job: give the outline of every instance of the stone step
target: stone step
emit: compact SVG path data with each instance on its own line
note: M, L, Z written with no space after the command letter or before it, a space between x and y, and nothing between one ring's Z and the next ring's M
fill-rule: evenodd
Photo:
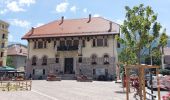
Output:
M62 76L61 74L61 79L64 80L75 80L76 78L75 79L75 74L63 74Z

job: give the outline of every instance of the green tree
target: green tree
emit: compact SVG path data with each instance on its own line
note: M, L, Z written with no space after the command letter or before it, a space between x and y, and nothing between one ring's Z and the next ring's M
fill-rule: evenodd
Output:
M6 65L12 67L14 67L12 59L10 56L7 56L7 58Z
M161 28L161 27L160 23L157 22L157 13L156 15L150 6L144 7L143 3L138 6L134 6L131 10L131 8L127 6L125 7L126 11L126 14L124 22L122 26L121 27L121 32L123 36L122 38L121 38L117 36L118 41L122 44L124 45L124 50L123 48L124 56L127 56L128 58L126 62L129 64L133 64L137 63L140 64L141 60L141 55L143 55L145 50L143 49L149 48L151 47L151 43L155 40L155 38L159 37L159 32ZM132 60L134 61L129 61Z
M165 28L162 34L161 34L159 42L159 46L161 50L161 55L162 53L161 59L162 69L164 69L164 52L163 48L167 45L168 40L168 36L166 34L166 30Z

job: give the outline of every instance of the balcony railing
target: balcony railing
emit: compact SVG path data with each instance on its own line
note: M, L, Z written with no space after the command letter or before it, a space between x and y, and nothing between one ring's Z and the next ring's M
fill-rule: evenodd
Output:
M78 50L78 46L58 46L57 49L59 51L69 51Z

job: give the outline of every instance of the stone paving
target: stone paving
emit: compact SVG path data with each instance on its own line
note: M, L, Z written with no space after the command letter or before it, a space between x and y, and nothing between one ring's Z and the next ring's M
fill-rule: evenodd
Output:
M113 82L103 82L99 81L87 82L78 82L74 80L69 80L55 81L51 82L43 80L36 80L38 81L33 81L33 86L31 91L19 91L5 92L0 91L0 100L126 100L126 95L121 87L121 84ZM133 97L133 93L131 93L130 96L130 100L135 100Z

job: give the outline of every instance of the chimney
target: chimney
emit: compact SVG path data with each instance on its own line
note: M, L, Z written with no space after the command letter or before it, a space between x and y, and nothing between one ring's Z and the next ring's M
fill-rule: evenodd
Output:
M61 25L64 21L64 16L62 16L61 19L61 21L59 25Z
M108 32L111 32L112 30L112 22L109 23L110 25Z
M91 19L91 14L89 14L89 21L88 19L87 23L90 23Z

